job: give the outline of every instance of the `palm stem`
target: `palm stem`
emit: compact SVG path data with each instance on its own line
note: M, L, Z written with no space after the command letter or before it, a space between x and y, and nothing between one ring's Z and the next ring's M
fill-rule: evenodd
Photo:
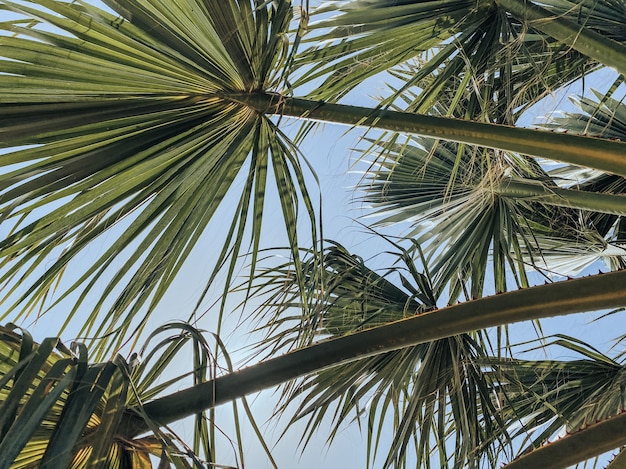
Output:
M330 103L265 93L229 93L220 97L245 104L264 114L273 114L320 121L381 129L407 133L493 148L585 166L626 177L626 143L604 139L514 127L496 124L475 122L458 119Z
M556 15L544 8L536 5L526 0L495 0L501 8L510 13L515 17L525 22L530 26L540 31L600 63L613 68L622 74L626 76L626 47L620 43L595 32L561 16Z
M144 405L142 412L160 425L165 425L201 411L326 368L363 358L467 332L510 323L595 310L626 306L626 270L579 279L576 279L520 290L463 303L350 335L318 343L257 364L204 383L155 400ZM148 430L144 420L131 414L121 428L130 437Z
M567 436L536 449L505 466L506 469L535 469L539 467L546 469L566 468L582 461L595 457L619 447L626 445L626 411L618 415L592 425L582 430Z
M501 183L495 190L497 194L503 197L522 198L527 198L550 205L579 209L622 216L626 216L626 195L614 194L600 193L555 187L547 187L539 182L514 179L510 179Z

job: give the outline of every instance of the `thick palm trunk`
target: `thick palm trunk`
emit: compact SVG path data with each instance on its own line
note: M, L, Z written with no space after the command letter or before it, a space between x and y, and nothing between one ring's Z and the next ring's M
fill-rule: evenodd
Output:
M614 308L626 305L626 270L579 279L575 279L493 296L456 305L343 337L318 343L263 362L173 394L149 402L143 408L143 412L152 420L161 425L168 424L201 411L326 368L363 358L471 331L517 322L610 308ZM143 419L131 416L123 423L122 432L130 436L134 436L148 430Z
M515 152L532 156L541 157L596 169L626 177L626 143L604 139L514 127L496 124L483 123L451 118L375 109L364 107L329 103L299 98L294 98L265 93L221 94L222 98L247 105L261 113L271 115L273 114L320 121L358 126L363 126L412 134Z

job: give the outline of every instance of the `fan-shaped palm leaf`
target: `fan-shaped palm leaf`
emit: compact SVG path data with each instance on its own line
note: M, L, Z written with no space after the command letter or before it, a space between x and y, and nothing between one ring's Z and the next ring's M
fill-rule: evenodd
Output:
M257 4L248 0L233 2L188 0L174 3L158 0L105 2L122 16L118 16L83 2L2 0L0 7L32 22L17 20L0 23L6 33L0 37L1 147L25 146L2 156L3 173L0 177L2 221L12 225L9 235L0 243L2 272L0 281L7 289L3 300L14 298L27 311L46 303L47 295L75 255L105 236L112 236L109 246L91 266L76 275L53 303L58 303L74 291L78 292L67 324L89 291L97 290L101 296L82 332L94 335L114 334L121 338L130 327L141 329L146 319L132 321L139 309L159 301L220 206L220 202L239 186L241 190L232 222L226 226L223 249L217 248L212 256L219 267L231 252L239 253L248 228L253 252L257 252L269 172L273 173L290 241L297 246L296 217L300 195L310 216L314 217L296 150L271 121L250 108L219 97L221 92L271 91L278 83L286 31L292 11L288 2ZM108 311L98 327L93 322L101 311Z
M407 236L423 246L434 279L437 296L451 282L450 301L454 301L462 291L466 282L472 282L468 294L474 297L482 297L488 260L493 257L493 272L496 292L506 291L506 266L517 273L517 286L526 285L525 268L516 254L520 252L520 245L528 242L523 213L530 208L524 198L519 202L509 197L509 182L512 174L528 175L529 168L525 167L511 155L424 139L404 143L383 144L384 148L360 185L365 194L363 200L373 206L374 214L382 217L378 224L410 222L411 228Z
M394 433L384 465L403 467L411 445L415 445L419 466L429 467L432 454L438 452L442 466L462 467L480 461L482 455L494 464L489 427L500 424L480 367L474 361L482 355L482 349L468 333L374 356L312 374L296 385L288 386L283 394L284 412L294 400L301 399L290 424L304 418L308 419L304 444L308 442L327 416L333 415L333 427L329 439L333 439L342 424L352 418L366 417L368 421L369 457L375 459L383 436L389 425L393 425ZM428 276L418 273L407 251L397 252L397 264L383 275L368 268L360 258L349 253L340 245L334 244L326 249L322 263L324 271L320 272L315 262L307 263L306 285L311 291L305 298L312 302L303 306L296 284L285 284L286 265L264 273L262 286L274 292L263 307L274 311L275 319L266 326L268 337L264 343L274 353L285 347L308 342L317 336L337 338L431 310L435 307L435 299ZM304 307L305 318L290 317L283 313L298 305ZM399 279L401 286L395 286L392 277ZM451 409L452 415L445 415Z

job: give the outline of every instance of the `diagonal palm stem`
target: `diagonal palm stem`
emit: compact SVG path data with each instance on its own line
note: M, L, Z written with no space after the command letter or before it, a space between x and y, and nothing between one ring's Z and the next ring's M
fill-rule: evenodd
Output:
M619 447L626 445L626 411L617 416L612 417L536 449L504 466L507 469L534 469L538 467L546 469L553 469L566 468L579 462L595 457Z
M620 175L626 176L626 143L604 139L514 127L505 125L477 122L451 118L330 103L299 98L294 98L268 93L230 93L221 95L222 98L245 104L264 114L272 114L358 126L362 126L407 133L493 148L585 166Z
M540 286L493 296L463 303L350 335L312 345L257 364L204 383L155 400L144 405L143 413L162 426L203 410L323 369L367 357L471 331L517 322L595 310L626 306L626 270L611 273ZM145 421L130 413L121 428L126 435L134 436L147 430Z
M527 198L550 205L579 209L622 216L626 216L626 195L612 194L554 187L548 187L535 181L516 179L504 180L493 189L496 194L503 197Z

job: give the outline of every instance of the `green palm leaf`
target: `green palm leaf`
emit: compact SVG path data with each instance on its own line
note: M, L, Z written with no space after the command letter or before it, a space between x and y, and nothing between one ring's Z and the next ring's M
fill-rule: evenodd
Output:
M475 298L483 295L487 265L492 259L495 291L501 292L507 289L507 267L515 273L518 286L527 285L526 270L518 254L525 243L532 242L526 229L525 212L531 213L529 201L507 197L508 182L514 174L532 176L532 169L521 159L505 153L424 139L411 139L404 143L381 143L382 151L371 165L370 170L358 187L365 192L362 200L373 207L373 214L380 217L377 226L406 222L411 225L406 236L423 247L434 282L434 288L439 296L446 285L450 284L450 301L454 301L464 291L466 283L470 284L465 295Z
M241 251L247 229L253 253L258 250L268 173L272 170L291 245L297 246L296 215L300 199L313 221L313 211L303 180L298 153L271 121L247 107L220 98L220 93L273 90L278 84L285 34L292 13L288 1L257 7L248 0L232 2L190 0L176 3L154 0L137 2L107 1L121 17L82 2L45 0L34 3L3 1L1 7L36 23L2 22L0 73L0 144L2 148L23 147L2 155L3 172L0 178L1 219L11 232L0 244L0 283L8 289L3 298L26 311L57 304L74 292L75 303L65 321L66 325L91 290L101 295L81 334L101 336L111 334L120 341L128 330L141 331L146 319L136 320L137 311L154 308L226 197L238 197L235 213L223 239L224 247L214 251L215 265L220 266L228 257ZM107 235L109 246L91 266L77 272L51 302L47 295L76 255ZM106 311L98 327L93 321Z
M78 355L74 355L56 339L46 339L37 347L25 331L21 337L9 328L2 328L1 333L2 378L0 386L3 431L0 440L0 449L3 455L0 467L12 468L31 467L146 467L147 454L141 448L140 442L136 445L131 441L116 440L107 429L119 421L125 408L128 382L124 361L120 359L105 364L88 365L85 347L77 347ZM143 464L130 464L124 463L134 453Z
M543 96L605 63L604 56L594 57L595 61L578 52L572 51L572 43L558 41L565 39L549 28L538 30L554 18L561 18L609 41L618 48L624 38L609 25L621 21L616 17L609 23L603 21L608 11L619 16L625 9L610 2L544 2L546 19L525 23L524 12L532 6L513 0L509 3L453 1L409 1L393 4L384 1L357 0L331 3L316 11L324 19L309 24L311 41L318 44L303 52L299 60L302 65L316 63L316 70L305 74L298 84L327 76L325 82L314 93L315 97L335 100L367 78L400 64L415 61L408 80L386 103L392 102L402 90L418 85L423 88L411 107L416 112L426 112L445 95L457 96L452 102L465 104L449 111L460 116L469 108L471 116L480 111L485 118L507 123ZM483 108L481 102L494 96L500 102L496 108ZM615 47L603 46L607 61Z
M573 434L599 421L605 420L623 412L625 399L624 366L580 341L566 336L546 337L546 346L564 348L575 352L584 358L568 361L546 360L491 359L487 362L493 370L490 374L494 380L494 391L502 417L510 427L512 437L520 437L520 455L551 441L559 434Z
M194 448L189 448L166 428L162 428L142 412L143 404L191 377L192 384L198 385L214 378L215 356L201 332L184 323L172 323L156 329L138 356L134 354L129 364L119 356L109 362L89 364L87 348L75 343L70 351L57 338L46 339L38 346L28 333L16 334L14 326L0 328L0 449L2 453L0 467L8 468L153 468L150 456L160 458L165 467L189 468L216 462L214 421L209 422L207 412L201 410L195 417ZM124 423L130 413L143 421L149 431L141 437L128 437ZM180 373L180 364L176 364L177 373L172 378L170 370L174 361L182 355L186 356L189 344L193 351L194 360L188 373ZM249 415L252 425L256 428L255 420Z
M503 425L492 403L487 382L480 367L475 364L482 355L482 347L472 338L475 334L463 334L365 358L311 374L298 383L287 386L283 394L282 412L291 411L290 402L300 401L288 425L307 418L303 445L307 444L328 416L333 419L329 440L334 439L342 425L353 419L367 419L369 465L377 458L383 436L392 427L394 436L386 452L383 467L404 467L408 458L416 454L418 467L429 467L433 455L439 458L441 467L464 467L479 462L483 457L495 465L495 454L492 450L491 426ZM261 277L261 288L272 293L262 311L271 310L275 316L266 328L268 336L264 343L273 354L295 345L300 346L318 337L336 338L432 310L436 305L429 278L417 271L407 251L399 251L394 267L382 275L368 268L360 258L352 255L338 244L333 243L324 253L322 273L315 262L306 263L308 293L304 299L315 299L305 304L300 300L297 283L286 284L287 265L266 271ZM302 307L305 315L301 318L289 316L289 310ZM400 281L401 286L396 286L392 279Z

